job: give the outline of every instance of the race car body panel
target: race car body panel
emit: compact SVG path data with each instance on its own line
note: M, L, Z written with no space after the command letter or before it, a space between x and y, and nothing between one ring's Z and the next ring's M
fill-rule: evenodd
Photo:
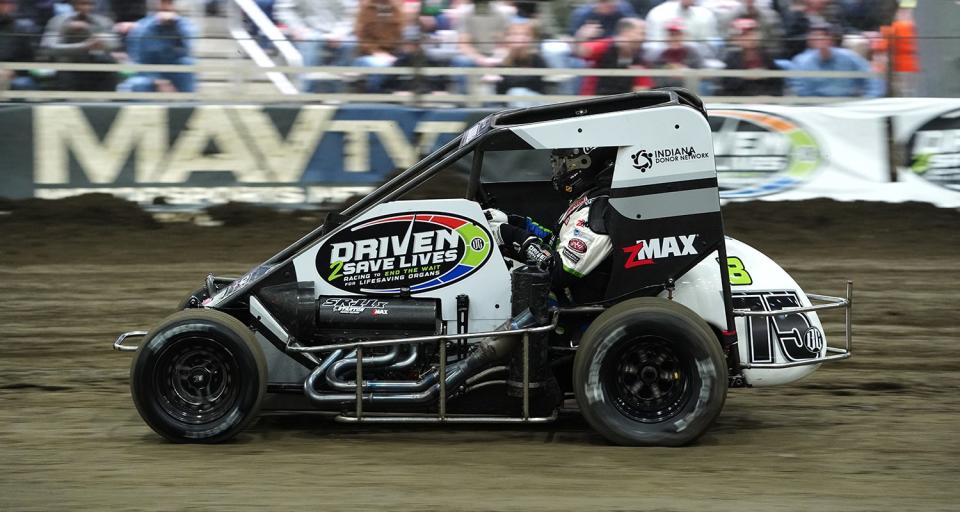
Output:
M439 299L442 306L441 314L449 332L456 332L457 296L469 295L469 332L492 330L510 317L510 276L503 258L489 231L489 226L478 203L463 199L397 201L381 204L352 220L323 241L296 257L294 263L298 281L314 282L317 296L365 295L372 298L394 296L407 292L413 297ZM377 308L372 308L366 314L374 314Z

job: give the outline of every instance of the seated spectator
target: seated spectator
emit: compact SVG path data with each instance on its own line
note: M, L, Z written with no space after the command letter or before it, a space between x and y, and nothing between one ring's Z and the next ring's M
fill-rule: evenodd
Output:
M871 71L869 63L853 51L836 47L834 43L833 26L820 24L812 26L808 39L809 49L795 57L789 64L788 68L797 71ZM883 92L883 83L876 79L860 78L839 78L799 77L790 79L789 83L793 93L799 96L848 97L864 96L869 97L879 97Z
M581 43L578 47L578 52L592 67L600 69L645 69L643 46L645 25L642 20L634 18L625 18L618 22L614 37ZM653 83L652 79L639 73L634 77L628 76L586 77L583 82L580 93L584 95L601 95L621 93L652 88Z
M766 52L775 57L779 57L782 53L784 33L781 17L776 10L764 5L758 0L740 0L739 6L731 11L726 21L721 22L721 27L731 28L734 20L749 19L755 21L762 37L762 41ZM730 34L724 33L725 38Z
M128 41L128 54L131 61L138 64L165 65L193 65L192 47L196 32L193 24L188 18L179 15L172 0L157 0L157 6L155 11L138 22L130 34ZM137 92L195 92L195 75L190 73L156 72L138 73L121 85L122 89Z
M350 0L276 0L274 13L278 23L284 27L287 33L297 44L302 55L305 66L347 66L353 61L356 44L354 30L356 15L356 3ZM308 74L303 77L303 89L307 92L341 92L344 86L339 79L327 75L321 80L315 80L313 75Z
M35 39L37 35L37 27L32 21L26 18L20 18L16 17L17 5L16 0L0 0L0 62L34 62L34 51ZM2 69L0 73L0 91L9 88L15 90L30 90L36 88L27 71L17 71Z
M474 2L465 4L456 12L456 29L458 34L460 54L452 58L451 65L455 67L490 67L500 65L507 52L503 41L511 22L511 15L504 5L490 0L475 0ZM462 75L457 77L458 90L462 93L467 93L467 77Z
M667 41L667 46L652 59L653 68L674 70L699 69L704 66L704 59L700 51L700 46L688 42L685 33L685 26L682 20L678 19L667 24L666 27L668 36ZM683 76L656 77L655 82L657 87L681 87L685 85Z
M578 34L587 35L587 39L609 38L614 35L617 23L624 18L638 18L637 14L633 8L628 2L621 0L595 0L586 3L571 13L570 19L569 34L574 35ZM582 32L584 26L590 27L589 33Z
M118 47L118 39L112 31L113 21L106 17L94 14L94 0L74 0L72 5L75 12L56 16L50 20L46 27L41 43L42 50L53 59L61 62L80 63L116 63L111 52ZM116 74L111 72L59 72L60 87L64 90L77 91L113 91L116 86Z
M719 37L717 20L712 11L696 4L695 0L668 0L649 11L646 21L647 25L647 33L648 51L655 55L660 53L670 42L671 36L668 27L679 19L685 27L684 32L689 42L697 46L697 53L705 59L719 54L722 43Z
M828 24L834 26L842 33L847 27L842 10L831 0L794 0L787 15L783 19L786 39L784 43L784 57L791 58L806 50L809 33L812 26Z
M403 4L398 0L361 0L356 21L355 32L357 39L359 55L353 65L367 67L389 67L393 65L398 57L403 38L404 22ZM380 93L384 75L366 75L366 91L372 93Z
M538 49L536 32L531 22L513 24L508 30L506 35L507 53L502 63L502 67L533 68L545 68L546 64ZM545 85L542 75L537 74L533 75L505 75L497 84L496 90L497 94L519 95L526 96L545 94Z
M763 34L754 19L748 18L744 18L733 21L730 32L732 37L729 43L725 64L727 69L736 70L770 70L775 69L773 56L763 42ZM722 94L732 96L777 96L782 95L783 85L781 78L757 78L725 77L722 81Z

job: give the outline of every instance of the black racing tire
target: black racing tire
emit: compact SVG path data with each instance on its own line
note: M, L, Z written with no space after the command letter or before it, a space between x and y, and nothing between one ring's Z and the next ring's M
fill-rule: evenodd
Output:
M266 390L267 370L265 357L251 330L232 316L210 309L191 309L173 314L151 330L138 349L131 366L130 385L133 401L142 418L157 433L174 443L218 443L231 439L256 419Z
M594 320L583 336L575 356L573 370L574 390L582 415L593 428L612 444L634 446L680 446L688 444L701 436L720 414L725 401L728 382L726 363L719 341L705 321L689 309L675 302L660 298L637 298L622 302L607 310Z

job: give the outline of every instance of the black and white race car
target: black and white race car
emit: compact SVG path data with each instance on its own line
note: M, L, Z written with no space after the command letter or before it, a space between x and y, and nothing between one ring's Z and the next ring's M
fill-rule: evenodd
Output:
M124 333L113 346L134 352L130 382L133 400L144 421L161 436L176 442L219 442L232 438L265 410L316 410L329 412L337 421L363 423L540 423L554 420L566 398L574 397L587 422L612 443L628 445L683 445L699 437L720 413L729 387L778 385L800 379L826 362L850 357L851 284L844 299L806 294L782 268L757 250L724 235L710 127L701 100L684 90L659 90L500 112L485 119L281 252L236 280L211 276L175 313L147 331ZM604 221L614 250L601 299L584 304L554 299L549 275L528 262L506 260L494 240L483 208L495 208L541 219L556 219L567 206L547 180L507 181L487 179L489 163L501 151L617 147L609 198L611 215ZM410 191L441 173L458 172L456 162L465 160L470 169L466 190L449 190L449 199L403 200ZM846 314L845 348L829 347L816 310L839 308Z

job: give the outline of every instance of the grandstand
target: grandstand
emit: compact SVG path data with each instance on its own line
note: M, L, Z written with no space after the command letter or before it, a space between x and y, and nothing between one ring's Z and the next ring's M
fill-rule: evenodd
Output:
M595 0L591 1L379 0L220 0L214 9L197 0L31 2L0 0L8 14L0 16L0 54L3 70L0 92L6 99L173 99L290 101L375 101L465 105L532 104L583 94L609 93L680 84L714 100L739 101L744 97L764 97L765 102L822 103L854 98L915 94L919 67L911 1L883 0ZM143 4L141 19L131 19L131 5ZM47 14L37 13L46 4L53 6Z

